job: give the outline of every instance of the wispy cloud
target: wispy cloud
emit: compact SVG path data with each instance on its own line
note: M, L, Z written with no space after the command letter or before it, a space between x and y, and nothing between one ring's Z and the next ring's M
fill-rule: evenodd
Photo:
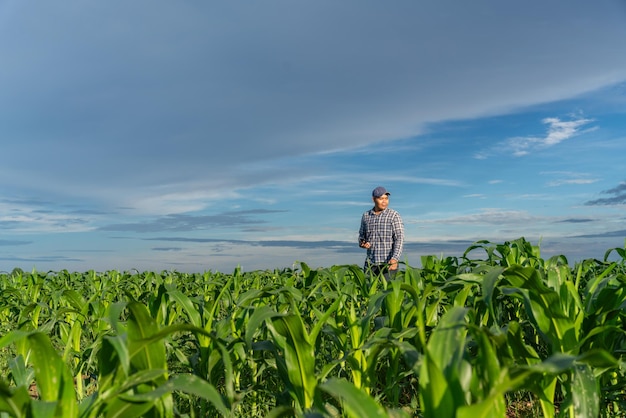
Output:
M590 178L586 179L561 179L548 182L547 185L553 187L569 184L576 184L581 185L586 184L590 184L594 183L598 181L598 179L594 178Z
M313 240L309 241L299 240L263 240L259 241L237 240L205 239L199 239L180 237L161 237L145 239L152 241L203 243L224 244L242 246L247 246L273 248L279 247L283 248L307 250L320 250L324 249L343 254L361 254L364 252L352 241L322 240ZM405 242L404 248L405 252L423 251L431 251L434 253L456 251L461 252L467 248L473 241L465 240L447 240L444 239L440 240L425 242ZM156 251L170 251L174 250L178 251L181 248L175 247L158 247L152 249Z
M578 118L570 120L562 120L556 117L543 118L541 122L547 126L547 131L544 136L522 136L512 137L502 142L498 143L495 147L485 150L479 151L474 154L474 158L479 159L486 159L492 156L505 153L518 157L524 156L536 151L557 145L564 141L576 136L582 132L586 132L594 128L589 128L585 130L581 129L595 120L584 118Z
M583 223L594 222L594 220L589 218L569 218L567 219L559 220L556 222L561 223L572 223L576 224L579 223Z
M90 219L64 213L49 213L30 211L16 211L18 212L0 215L0 230L5 230L13 232L29 233L30 232L81 232L88 231L93 229Z
M542 140L542 145L547 146L555 145L570 138L578 133L580 127L585 125L593 121L592 119L579 119L571 121L562 121L557 118L545 118L542 122L549 125L548 135Z
M89 202L83 200L76 203L69 201L58 201L30 198L5 198L0 200L0 230L16 233L45 233L68 232L84 232L94 230L97 220L115 213L101 209L94 209Z
M586 238L594 238L615 237L622 237L626 236L626 229L622 230L620 230L608 231L603 233L591 234L581 235L577 235L577 237Z
M386 176L384 181L398 182L402 182L414 184L432 185L439 186L455 187L459 187L463 186L463 182L461 181L442 178L427 177L407 176ZM377 175L379 179L381 175Z
M548 130L546 136L542 137L518 137L507 139L507 144L514 156L524 156L536 150L553 146L573 137L580 133L580 128L592 122L592 119L582 118L568 121L564 121L558 118L552 117L550 118L544 118L541 122L548 125Z
M21 262L26 262L30 263L35 262L80 262L84 260L80 258L71 257L57 256L34 256L32 257L0 257L0 261Z
M0 240L0 246L12 246L23 245L27 245L32 243L32 241L14 240Z
M593 200L588 201L584 204L592 206L597 205L611 205L626 204L626 181L621 183L617 186L611 189L600 192L603 194L612 195L612 197L605 198L601 198Z
M150 232L173 231L187 231L202 230L214 227L248 226L267 223L266 221L253 218L253 215L260 215L284 212L280 210L273 210L259 209L257 210L251 210L227 212L214 215L192 215L176 214L160 217L154 220L141 222L112 224L100 227L99 230L106 231L116 231L146 233Z
M522 223L527 224L537 221L544 218L532 215L526 211L512 210L505 210L490 208L484 208L481 212L471 214L448 217L444 219L426 220L421 220L417 223L433 223L456 224L464 225L473 224L492 224L499 225L515 223L516 224Z
M557 187L563 185L579 185L592 184L598 182L599 178L587 173L581 173L566 171L556 171L552 172L542 172L541 174L549 176L553 176L557 178L548 182L546 186L553 187Z

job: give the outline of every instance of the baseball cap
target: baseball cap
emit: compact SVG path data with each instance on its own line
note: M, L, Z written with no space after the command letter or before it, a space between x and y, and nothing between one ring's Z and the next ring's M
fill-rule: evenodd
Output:
M375 197L380 197L384 195L390 195L390 194L384 187L380 186L377 186L372 192L372 196Z

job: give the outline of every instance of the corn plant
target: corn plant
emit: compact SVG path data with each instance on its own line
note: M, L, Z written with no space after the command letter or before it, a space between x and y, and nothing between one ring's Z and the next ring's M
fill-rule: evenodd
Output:
M0 411L0 417L97 416L275 417L362 416L481 417L504 416L517 398L529 399L544 417L621 416L626 410L625 326L626 300L626 248L608 249L603 260L586 259L571 266L564 254L543 260L538 247L521 238L503 243L475 242L460 258L423 255L421 268L406 264L391 281L365 274L359 266L335 266L313 269L303 262L290 269L244 272L238 267L230 274L209 271L198 273L118 271L56 272L0 272Z
M47 335L39 331L13 331L0 339L0 348L13 344L17 345L19 354L11 364L12 375L16 387L12 388L5 382L0 383L0 410L14 417L141 417L156 416L161 417L174 416L172 393L178 391L193 394L211 402L222 415L230 415L230 410L214 387L207 382L192 375L182 375L169 376L165 359L165 349L161 340L174 332L185 330L191 327L177 327L161 330L149 315L146 307L136 302L132 301L126 304L115 304L110 313L117 335L104 336L98 356L98 391L79 401L76 395L74 379L68 365L55 349ZM129 317L125 324L116 320L117 316L125 307L129 310ZM31 377L35 382L35 395L29 392ZM28 364L32 364L32 374L27 372Z

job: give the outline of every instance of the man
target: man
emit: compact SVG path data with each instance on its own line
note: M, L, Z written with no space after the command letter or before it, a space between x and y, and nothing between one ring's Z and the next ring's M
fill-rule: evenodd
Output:
M372 276L382 274L388 279L393 278L398 268L398 262L403 251L404 231L402 219L398 212L388 207L390 194L384 187L378 186L372 192L372 199L374 203L374 207L363 214L359 234L359 246L368 250L364 266L366 272L371 271Z

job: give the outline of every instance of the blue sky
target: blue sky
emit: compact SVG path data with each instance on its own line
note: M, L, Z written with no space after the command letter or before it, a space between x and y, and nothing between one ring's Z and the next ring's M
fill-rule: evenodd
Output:
M1 0L0 7L0 138L0 270L118 270L232 271L238 264L245 270L284 268L302 260L313 267L363 262L365 255L356 242L361 214L371 206L371 190L380 184L392 191L390 205L402 215L406 231L405 262L418 267L421 255L459 255L475 240L502 242L523 237L540 246L544 257L562 253L571 261L602 257L609 248L623 247L626 234L626 4L621 0L504 2L499 0L381 1L356 0L204 2L196 1L37 1Z

